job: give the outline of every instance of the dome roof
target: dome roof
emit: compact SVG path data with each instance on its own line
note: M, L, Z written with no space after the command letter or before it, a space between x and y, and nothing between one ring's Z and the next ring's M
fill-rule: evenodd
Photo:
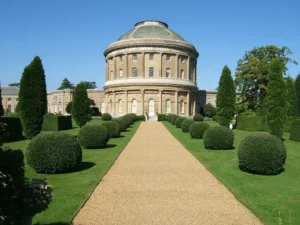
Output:
M118 41L134 39L145 38L157 38L164 39L177 40L186 42L180 35L173 31L169 29L167 24L163 22L151 20L149 21L143 21L136 23L134 29L131 30L126 33L119 38Z

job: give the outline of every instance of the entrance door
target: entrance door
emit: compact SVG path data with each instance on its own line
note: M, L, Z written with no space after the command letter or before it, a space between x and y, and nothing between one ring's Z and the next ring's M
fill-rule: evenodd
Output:
M153 116L155 115L154 111L155 113L154 106L154 101L155 100L151 99L149 101L149 117L152 116Z

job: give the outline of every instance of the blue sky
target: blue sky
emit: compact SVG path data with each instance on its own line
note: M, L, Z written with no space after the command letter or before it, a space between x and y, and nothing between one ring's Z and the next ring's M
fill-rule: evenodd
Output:
M105 80L105 62L103 53L107 46L133 27L136 22L144 20L159 20L168 23L169 28L177 32L186 40L194 45L200 53L198 60L198 70L197 81L199 89L213 90L217 87L220 74L224 65L228 65L234 75L238 59L242 57L247 50L251 50L253 47L272 44L281 47L288 46L293 52L292 58L300 62L300 31L299 27L300 15L300 1L294 0L281 1L277 0L254 0L250 1L222 0L209 1L205 0L176 1L164 0L139 1L133 0L96 1L58 0L45 1L38 0L0 1L0 79L3 86L19 81L24 68L37 55L41 57L45 71L48 91L55 90L66 76L74 85L82 80L91 81L96 81L98 88L103 88ZM290 77L295 77L300 71L300 66L288 64Z

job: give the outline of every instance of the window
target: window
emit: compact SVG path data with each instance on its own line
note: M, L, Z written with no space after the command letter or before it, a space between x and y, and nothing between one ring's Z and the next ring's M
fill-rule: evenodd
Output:
M120 99L118 103L119 103L118 106L119 106L118 111L120 113L122 113L122 108L123 108L122 104L122 100Z
M137 55L135 53L133 56L132 54L132 58L135 62L137 59Z
M122 56L119 56L119 62L122 62Z
M154 67L149 67L149 77L154 77Z
M11 100L11 98L7 98L8 102L12 101Z
M149 60L153 60L154 58L154 54L149 54Z
M6 111L9 112L11 112L11 105L7 105L7 107L8 107Z
M180 113L184 113L184 100L181 100L180 103Z
M167 61L171 61L171 56L169 55L167 55L166 58Z
M167 99L169 100L166 100L166 113L171 113L171 100Z
M137 113L137 101L138 100L134 99L132 101L132 108L131 112L133 113Z
M171 70L172 69L168 68L166 70L166 78L170 78L171 76Z
M185 61L184 57L181 57L181 63L185 63Z
M16 98L16 101L19 101L19 98Z
M132 71L132 77L137 77L137 68L133 68Z
M122 78L123 78L123 70L121 68L119 71L119 77Z
M181 77L181 79L184 79L184 70L182 69L180 73Z

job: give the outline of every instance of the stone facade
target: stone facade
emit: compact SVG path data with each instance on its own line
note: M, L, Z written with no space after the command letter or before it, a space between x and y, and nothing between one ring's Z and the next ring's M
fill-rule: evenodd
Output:
M6 113L7 112L15 112L15 109L18 102L18 98L19 88L15 87L1 87L2 93L1 91L2 97L2 101L3 107Z

